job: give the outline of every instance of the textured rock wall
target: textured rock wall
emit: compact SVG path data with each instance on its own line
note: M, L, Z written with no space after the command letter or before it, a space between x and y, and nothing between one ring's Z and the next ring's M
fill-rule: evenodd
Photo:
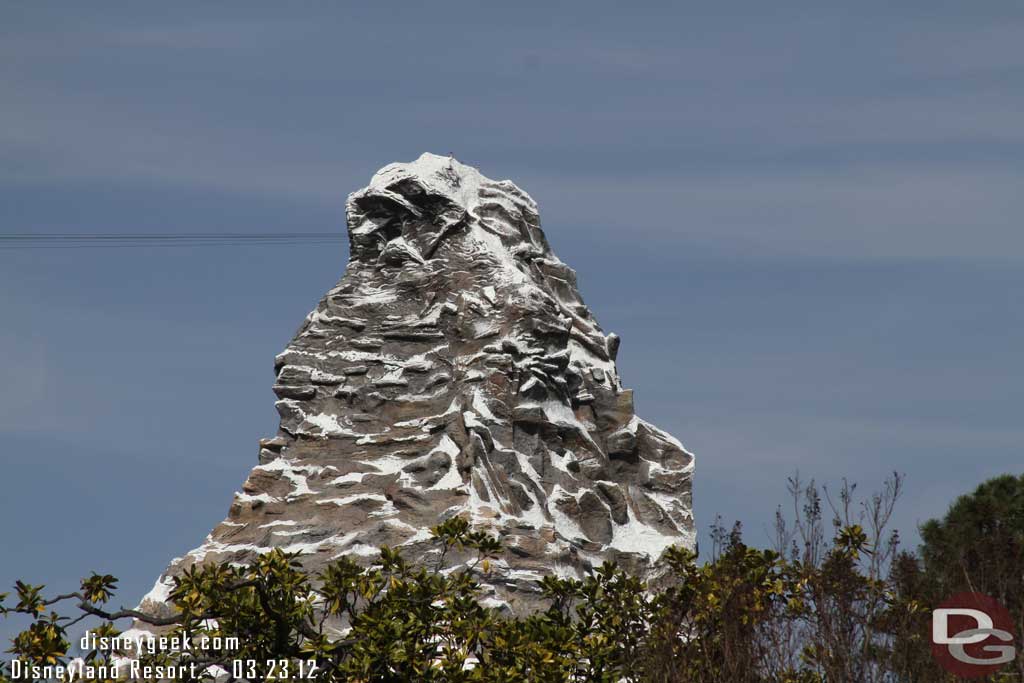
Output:
M233 501L228 515L197 549L174 561L147 599L154 606L165 598L171 575L198 561L244 560L274 546L301 553L304 564L313 570L342 555L373 557L379 544L399 545L412 559L430 559L429 528L450 515L464 515L476 527L500 536L508 550L489 577L494 603L529 609L533 581L548 573L575 576L608 558L643 573L669 544L694 544L691 493L693 458L676 439L634 415L632 391L622 388L615 361L620 339L603 332L578 293L575 273L553 254L543 234L535 201L509 181L493 181L453 159L426 154L413 163L387 165L346 203L351 257L343 278L320 302L275 362L280 430L275 437L262 440L258 463Z

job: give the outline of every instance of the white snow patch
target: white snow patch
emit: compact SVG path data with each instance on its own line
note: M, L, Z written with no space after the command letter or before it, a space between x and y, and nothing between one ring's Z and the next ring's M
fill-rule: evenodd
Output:
M556 484L553 488L549 497L548 511L554 521L554 529L566 539L585 538L587 537L578 523L559 509L556 504L558 500L568 497L578 500L577 496L570 493L560 486Z
M297 524L297 522L293 520L276 520L265 524L259 525L260 529L270 528L278 526L292 526Z
M270 503L277 502L279 499L266 493L263 493L255 495L249 494L242 492L237 492L234 494L236 499L242 502L257 502Z
M338 485L348 483L359 483L369 473L363 472L352 472L347 474L337 477L328 483L332 485Z
M532 570L510 570L507 575L509 579L523 581L540 581L543 577L539 572Z
M309 527L291 531L273 531L272 534L277 536L288 537L296 536L309 533L310 530Z
M280 548L283 552L305 554L317 552L327 541L321 541L293 544Z
M141 603L149 601L156 603L164 603L168 601L170 594L174 587L173 577L165 576L158 579L151 590L142 598Z
M621 525L617 524L613 525L613 538L609 546L624 552L632 552L644 554L655 560L669 547L684 542L686 537L677 535L666 535L639 521L630 510L627 523Z
M439 444L429 453L443 452L451 457L452 461L445 475L436 483L427 489L429 490L449 490L457 488L464 483L456 465L455 459L459 453L459 446L446 434L444 434Z
M406 546L421 542L429 541L434 537L429 529L423 528L425 529L419 529L411 536L399 545Z
M355 543L344 551L344 554L349 554L368 557L370 556L374 556L380 553L380 548L361 543Z
M327 372L314 368L311 373L310 378L313 383L332 384L342 384L346 382L346 377Z
M499 421L492 412L487 404L486 398L478 386L474 391L472 403L472 408L483 418L494 421Z
M317 414L304 414L304 421L319 428L323 435L342 435L356 437L361 435L343 426L339 423L337 415L319 413Z
M568 467L568 463L575 461L575 454L570 450L566 450L565 455L559 455L557 452L548 450L549 460L551 462L552 466L576 480L576 475Z

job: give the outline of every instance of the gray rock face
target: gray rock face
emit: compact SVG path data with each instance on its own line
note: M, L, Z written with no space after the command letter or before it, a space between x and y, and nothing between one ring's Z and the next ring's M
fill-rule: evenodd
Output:
M351 257L342 280L325 295L275 362L277 406L281 419L278 436L260 441L259 462L235 497L227 517L197 549L174 561L147 599L154 608L165 598L170 576L197 562L229 560L243 562L272 547L302 553L301 561L313 571L343 555L372 559L381 543L400 547L411 559L430 561L429 528L454 514L501 538L508 551L484 580L493 590L493 600L523 612L531 607L532 582L546 574L579 576L591 565L610 558L637 572L647 572L666 546L694 544L691 493L693 458L676 439L634 415L632 392L621 385L615 362L620 338L604 334L578 293L575 273L553 254L541 229L535 201L509 181L493 181L453 159L426 154L413 163L387 165L346 202Z

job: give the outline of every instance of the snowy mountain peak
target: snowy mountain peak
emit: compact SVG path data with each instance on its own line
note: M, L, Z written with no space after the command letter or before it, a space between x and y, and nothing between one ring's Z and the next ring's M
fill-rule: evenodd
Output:
M533 199L508 180L494 181L482 175L476 168L464 164L452 157L425 153L413 162L389 164L375 174L366 190L394 190L405 181L408 189L418 185L418 191L446 197L465 210L473 210L481 201L481 189L493 191L498 194L506 194L517 202L524 202L535 215L537 210Z
M508 180L494 181L485 177L476 169L450 158L426 153L413 162L390 164L376 173L367 187L349 196L347 204L348 224L352 257L361 260L383 258L387 260L411 259L421 261L434 257L442 241L453 236L469 239L495 253L506 266L514 256L549 254L550 250L540 230L537 206L530 196Z
M554 573L576 577L607 558L649 576L658 556L671 544L694 544L691 493L693 457L676 439L634 415L632 392L623 388L616 365L619 337L604 333L578 293L575 273L550 252L533 199L509 181L493 181L454 159L427 154L412 163L386 165L365 188L351 195L347 204L351 254L344 277L322 299L275 362L279 432L261 443L259 459L223 521L198 548L173 562L149 601L158 604L169 576L194 563L215 560L243 561L275 547L298 552L306 566L314 570L341 556L372 558L381 544L399 547L414 561L432 558L429 528L456 514L501 539L508 552L484 582L493 589L495 603L528 611L540 576Z

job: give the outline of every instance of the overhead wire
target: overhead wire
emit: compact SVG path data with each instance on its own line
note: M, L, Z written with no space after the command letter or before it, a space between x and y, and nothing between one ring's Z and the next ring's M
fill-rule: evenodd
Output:
M339 243L345 239L344 234L334 232L256 233L228 232L203 233L109 233L64 232L60 233L0 233L0 250L19 249L78 249L150 247L154 248L179 247L257 245L326 245Z

